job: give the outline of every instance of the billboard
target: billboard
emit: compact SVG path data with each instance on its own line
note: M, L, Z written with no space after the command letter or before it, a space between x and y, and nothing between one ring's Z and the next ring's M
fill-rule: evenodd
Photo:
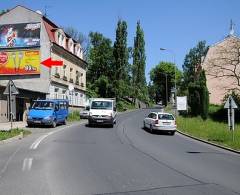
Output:
M182 110L187 110L187 96L183 96L181 97L177 96L177 110L181 111Z
M20 50L16 51L0 51L0 75L23 75L36 74L40 74L40 54L39 50Z
M35 47L40 46L40 29L41 23L22 23L18 24L8 24L0 25L0 48L10 48L29 47Z

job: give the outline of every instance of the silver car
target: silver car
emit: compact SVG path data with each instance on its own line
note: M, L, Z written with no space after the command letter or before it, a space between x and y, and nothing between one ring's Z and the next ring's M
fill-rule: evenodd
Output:
M160 131L168 132L172 135L174 135L176 130L177 124L176 126L176 121L173 115L169 113L156 112L152 112L144 119L143 123L143 127L146 128L150 129L151 132L155 131L153 130Z
M85 109L81 111L80 111L79 115L80 113L80 119L88 119L89 115L89 111Z

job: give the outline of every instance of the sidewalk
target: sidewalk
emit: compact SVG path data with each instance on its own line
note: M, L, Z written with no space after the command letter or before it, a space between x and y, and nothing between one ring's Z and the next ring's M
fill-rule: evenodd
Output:
M27 125L27 123L22 121L18 122L14 122L12 123L12 127L13 129L18 128L25 128ZM5 122L7 123L0 123L0 131L3 131L1 130L5 131L9 131L11 128L11 123L9 122Z

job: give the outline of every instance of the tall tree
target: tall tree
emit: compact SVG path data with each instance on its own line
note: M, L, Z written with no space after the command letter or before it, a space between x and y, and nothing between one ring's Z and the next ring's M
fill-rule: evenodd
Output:
M1 10L0 12L0 16L9 11L9 9L5 9L7 10Z
M141 98L138 96L147 95L141 93L144 92L146 93L146 87L145 68L146 64L145 45L144 34L143 30L140 25L140 21L138 21L137 24L136 31L136 35L134 38L133 58L132 73L132 79L133 83L134 91L135 98Z
M187 88L190 83L195 81L198 74L199 73L198 70L201 66L202 59L206 54L208 50L208 46L206 46L206 42L205 41L202 41L198 42L197 46L191 49L190 50L188 54L185 57L184 63L182 67L183 68L184 84L185 88Z
M127 42L127 23L124 21L119 20L117 25L116 34L116 39L114 43L113 53L115 61L115 68L114 66L115 76L114 82L115 90L115 94L117 98L121 98L120 97L125 95L124 90L125 86L129 85L128 84L129 79L128 70L129 63L128 62L129 57L128 53Z
M101 96L108 97L106 96L111 97L113 96L111 88L113 88L112 83L114 79L114 75L113 62L114 61L113 54L113 49L111 40L105 37L100 33L96 32L92 32L89 34L90 40L89 62L87 74L88 87L90 88L89 91L91 91L91 89ZM106 92L104 92L104 89L106 89ZM103 85L105 86L100 86Z
M185 59L183 66L184 76L184 86L183 88L187 89L188 98L188 102L190 107L190 113L195 116L200 115L204 119L206 119L208 114L208 107L209 97L208 90L206 84L206 78L204 70L202 70L201 63L202 65L202 60L206 55L208 50L208 46L206 46L206 42L204 41L199 41L196 47L192 48L186 56Z

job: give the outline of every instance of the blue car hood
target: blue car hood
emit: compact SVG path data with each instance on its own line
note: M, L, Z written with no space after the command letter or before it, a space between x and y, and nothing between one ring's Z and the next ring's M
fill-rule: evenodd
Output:
M50 110L45 109L47 110L39 109L31 109L28 114L29 116L39 118L43 118L49 116L53 116L53 112L55 111L48 109Z

